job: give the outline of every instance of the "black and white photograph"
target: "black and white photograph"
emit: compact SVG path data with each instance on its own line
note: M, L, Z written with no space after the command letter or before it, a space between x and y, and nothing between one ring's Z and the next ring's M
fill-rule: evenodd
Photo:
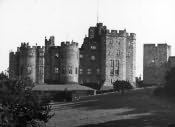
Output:
M175 127L175 0L0 0L0 127Z

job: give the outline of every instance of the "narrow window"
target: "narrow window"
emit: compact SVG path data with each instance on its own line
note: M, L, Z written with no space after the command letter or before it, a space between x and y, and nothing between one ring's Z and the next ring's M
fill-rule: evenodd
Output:
M112 60L110 60L111 67L115 66L114 65L114 61Z
M119 67L119 60L116 60L116 64L115 62L116 67Z
M83 69L78 70L80 71L80 74L83 74Z
M80 58L83 58L83 56L84 55L80 54Z
M87 74L91 75L89 74L91 74L91 69L87 69Z
M96 50L96 46L91 46L92 51L93 50Z
M58 52L57 54L56 52L55 57L58 58L59 56Z
M75 70L75 74L78 74L78 68L76 66Z
M59 73L59 68L57 67L55 67L55 73Z
M114 69L112 69L111 68L110 73L111 76L114 75Z
M68 69L68 73L71 74L72 74L72 67L69 67Z
M100 69L98 67L96 71L97 71L97 74L100 74Z
M91 56L91 60L95 60L95 56Z

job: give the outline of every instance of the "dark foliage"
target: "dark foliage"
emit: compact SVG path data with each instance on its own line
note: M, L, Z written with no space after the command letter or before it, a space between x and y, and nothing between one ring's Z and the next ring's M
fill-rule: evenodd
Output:
M172 69L168 71L165 77L166 81L165 85L161 87L156 88L154 91L154 95L158 95L156 96L161 95L175 96L175 68L170 68Z
M130 83L129 81L119 80L118 80L114 82L113 85L114 90L120 92L120 90L123 94L124 92L124 90L128 90L133 88L133 87Z
M2 122L6 122L8 125L12 124L17 127L25 127L29 121L36 120L47 122L53 115L54 114L50 114L51 110L51 106L49 105L49 101L48 99L42 100L40 100L38 96L34 93L33 93L31 89L33 85L34 84L29 85L29 82L23 81L22 80L18 81L7 80L2 82L1 81L0 85L4 87L1 88L0 95L1 93L0 98L2 105L2 113L4 117L1 117Z
M8 76L3 72L1 72L0 75L0 81L3 80L7 80L8 78Z
M175 68L172 68L171 70L167 72L165 79L166 79L166 83L164 87L165 88L165 92L169 95L175 96Z

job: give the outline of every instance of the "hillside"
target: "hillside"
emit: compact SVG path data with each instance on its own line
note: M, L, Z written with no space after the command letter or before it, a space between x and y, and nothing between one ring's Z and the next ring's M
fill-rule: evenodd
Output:
M147 88L145 89L140 89L127 92L123 95L117 93L113 93L102 95L93 96L81 99L79 102L68 103L64 104L57 104L53 105L55 112L55 116L48 122L48 127L129 127L146 127L150 126L155 127L166 127L170 124L175 123L175 103L172 103L163 98L153 96L152 93L153 88Z

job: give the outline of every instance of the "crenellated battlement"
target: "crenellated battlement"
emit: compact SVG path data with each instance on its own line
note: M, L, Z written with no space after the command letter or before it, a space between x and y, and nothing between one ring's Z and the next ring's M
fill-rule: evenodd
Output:
M108 36L112 36L121 37L127 37L131 36L131 34L129 35L130 34L125 31L127 30L118 30L120 31L114 30L107 30L106 33ZM134 36L133 34L132 36Z
M67 41L65 42L61 42L61 47L74 47L78 48L78 43L72 41L72 42Z
M170 46L166 43L160 43L162 44L158 43L160 44L144 44L144 47L152 47L157 48Z

